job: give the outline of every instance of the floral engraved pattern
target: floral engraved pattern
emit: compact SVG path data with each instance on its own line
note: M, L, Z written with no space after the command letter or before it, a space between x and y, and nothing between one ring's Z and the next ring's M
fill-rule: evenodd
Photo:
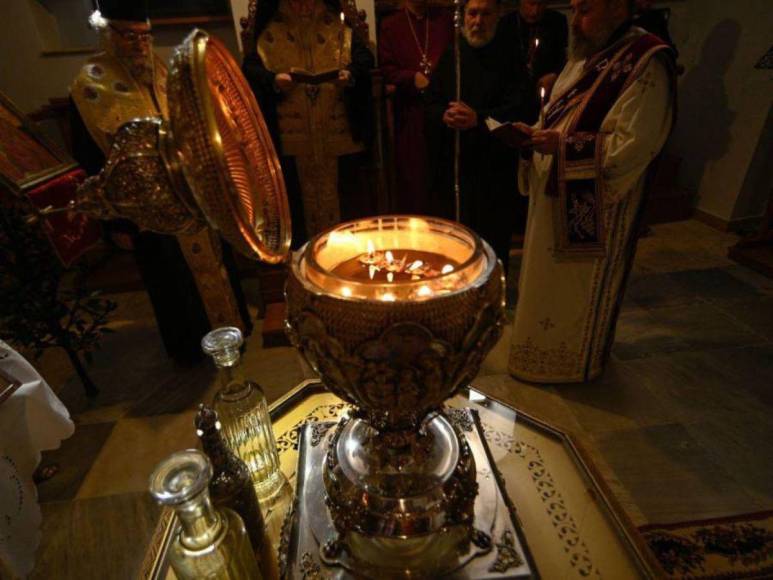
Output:
M503 534L499 541L495 545L497 552L496 559L488 571L503 574L512 568L522 565L523 561L515 548L515 541L511 530L507 529Z
M444 411L445 413L457 429L466 432L472 432L473 428L473 421L469 409L449 408Z
M302 555L300 570L302 574L302 580L319 580L323 578L320 566L314 559L310 553L307 552Z
M313 422L311 429L311 440L310 442L312 447L316 447L322 440L334 423L330 422Z
M342 412L350 408L350 404L342 403L330 405L321 405L312 410L305 418L294 425L279 436L276 440L278 451L281 454L291 449L297 451L299 443L299 436L301 428L306 424L338 419Z
M364 341L350 349L344 348L339 340L329 334L323 321L312 311L304 310L288 324L291 338L332 391L349 402L356 403L367 415L368 420L375 426L414 427L428 412L437 407L461 385L468 383L477 373L484 357L494 345L501 334L505 318L501 305L488 304L480 307L458 348L437 337L425 326L412 322L399 322L385 328L378 337Z

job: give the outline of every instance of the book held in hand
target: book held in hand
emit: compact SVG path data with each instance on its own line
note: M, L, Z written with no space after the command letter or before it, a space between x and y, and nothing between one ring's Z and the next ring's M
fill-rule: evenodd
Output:
M490 133L500 139L507 145L514 148L521 148L525 142L529 140L531 136L519 128L513 123L502 123L488 116L485 120L486 126Z
M316 85L337 80L339 76L340 69L332 69L317 73L312 73L306 70L298 68L291 68L289 74L294 82L307 84Z

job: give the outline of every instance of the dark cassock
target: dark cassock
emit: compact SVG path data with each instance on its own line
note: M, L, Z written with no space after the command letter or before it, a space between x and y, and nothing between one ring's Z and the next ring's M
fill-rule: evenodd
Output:
M375 201L372 194L359 185L359 170L368 162L373 130L371 71L374 65L374 57L367 46L348 24L341 24L341 4L335 0L269 0L258 4L252 28L254 40L246 46L242 69L258 101L279 154L287 188L292 220L293 246L297 247L310 237L344 220L375 213ZM277 83L278 75L289 75L294 68L314 76L337 69L347 71L348 81L343 83L339 77L318 84L297 80L282 87Z
M386 17L382 22L379 37L379 63L386 83L395 86L394 101L394 143L395 187L392 211L398 213L425 214L430 211L430 203L427 187L427 154L424 130L425 114L422 92L416 85L416 74L420 73L430 79L441 57L453 39L453 14L446 8L427 8L424 14L418 14L406 7Z
M547 75L558 75L566 64L568 40L568 27L567 18L562 14L554 10L546 9L538 22L532 24L527 22L517 10L502 17L500 21L497 33L505 42L514 44L525 61L532 78L535 83Z
M504 50L498 38L479 48L473 48L462 35L460 39L461 77L461 100L477 112L478 125L460 132L460 221L483 237L492 247L507 269L511 238L516 218L518 150L505 145L499 138L492 136L486 127L485 120L490 117L500 122L524 121L530 123L536 111L530 96L533 88L519 54ZM434 213L454 220L454 130L444 125L443 116L451 102L456 100L454 51L452 46L443 54L426 94L426 126L428 146L430 188L434 202Z

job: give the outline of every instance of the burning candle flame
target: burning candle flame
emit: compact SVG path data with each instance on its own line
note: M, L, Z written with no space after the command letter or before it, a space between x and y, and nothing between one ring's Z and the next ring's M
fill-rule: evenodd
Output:
M450 273L454 271L454 267L450 264L445 264L441 270L441 274L446 274Z
M387 275L387 281L390 283L392 283L394 279L394 275L392 272L388 272Z
M396 299L395 295L389 292L382 294L380 298L383 301L388 302L392 302L396 301Z
M352 295L352 289L346 286L341 287L341 294L345 297L351 297Z
M539 38L535 38L535 49L539 47L540 41L540 39Z
M369 268L369 276L370 280L373 280L376 272L377 272L378 268L374 265L370 265Z
M422 267L423 265L423 261L421 260L416 260L410 264L407 268L407 272L412 272L417 269Z
M540 95L541 101L545 102L544 101L546 95L546 91L545 87L541 87L540 91Z
M426 285L422 285L418 290L417 292L418 296L426 297L432 295L432 291L430 287Z
M367 249L368 257L371 258L374 256L375 252L375 248L373 243L371 239L367 240Z
M392 252L388 250L385 253L385 257L388 264L392 264L394 262L394 258Z
M345 15L343 11L341 12L340 13L340 19L342 26L344 23L345 19Z

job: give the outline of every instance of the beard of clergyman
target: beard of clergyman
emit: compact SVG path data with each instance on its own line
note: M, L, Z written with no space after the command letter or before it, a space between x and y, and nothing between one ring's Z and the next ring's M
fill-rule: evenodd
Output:
M572 26L570 32L570 51L569 58L573 61L579 61L589 58L604 48L612 35L619 26L612 19L608 19L592 36L586 36L579 28Z
M473 30L469 29L466 25L462 27L462 34L469 45L474 48L481 48L489 44L494 37L498 23L496 21L492 27L483 27Z

